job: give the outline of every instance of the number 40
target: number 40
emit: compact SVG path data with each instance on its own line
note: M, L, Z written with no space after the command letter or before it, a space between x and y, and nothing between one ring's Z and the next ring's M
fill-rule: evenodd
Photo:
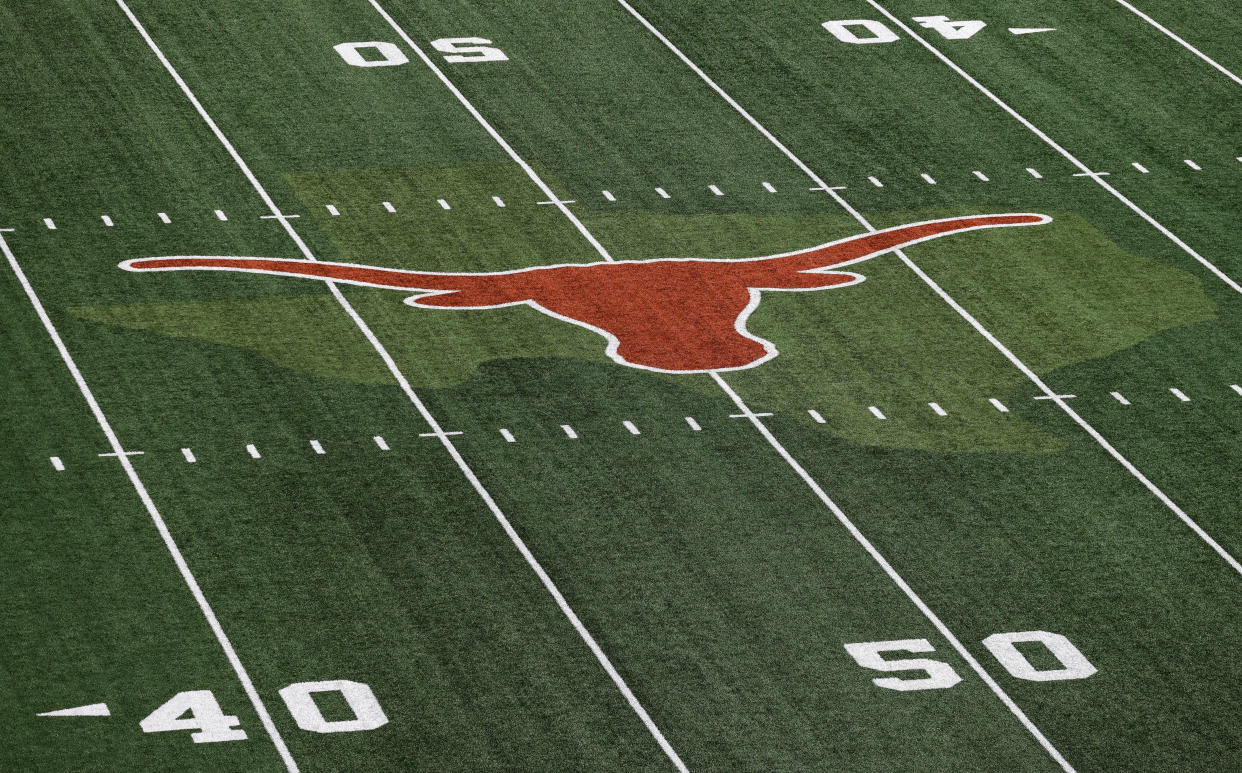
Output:
M299 728L315 733L334 733L370 730L383 726L389 721L368 684L346 680L292 683L278 692ZM239 728L240 722L238 716L225 714L211 690L194 690L179 692L141 721L140 726L145 733L193 730L191 740L196 744L247 739L247 733ZM354 715L353 719L328 721L312 696L320 692L339 692Z

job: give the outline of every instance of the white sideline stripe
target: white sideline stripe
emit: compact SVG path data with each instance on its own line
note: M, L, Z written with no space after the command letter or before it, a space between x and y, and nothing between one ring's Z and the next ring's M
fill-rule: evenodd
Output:
M247 453L254 459L260 459L261 455L257 448L254 444L247 444L246 449Z
M809 416L816 422L821 424L825 424L826 422L825 418L816 410L812 409L808 411Z
M373 436L373 440L377 446L381 451L389 451L390 447L383 437L376 435L378 436Z
M450 210L452 208L449 204L445 199L441 198L442 199L437 199L438 204L440 205L442 209L446 210Z
M898 18L874 0L866 0L869 4L987 97L999 107L1022 124L1132 211L1206 268L1219 279L1235 291L1242 294L1242 286L1171 231L1105 180L1048 135L1011 107ZM1242 573L1242 564L1237 567Z
M685 420L689 426L693 431L701 431L701 427L697 421L692 417L685 417Z
M660 197L667 199L672 198L662 187L658 187L654 189Z
M311 440L309 444L315 453L319 455L325 454L325 450L319 440Z
M245 667L237 654L161 515L136 471L131 460L98 403L4 237L0 233L0 248L65 364L130 482L153 522L164 544L224 653L257 715L290 773L297 773L298 767L258 693ZM117 1L137 27L137 22L121 0Z
M48 230L58 230L52 218L44 218L43 222Z
M194 454L190 448L182 448L181 451L184 458L187 463L194 463L197 461Z
M339 216L340 214L338 209L335 205L326 205L326 209L331 216Z
M113 227L114 223L111 217L107 215L102 215L101 219L104 225L108 227Z
M397 211L393 204L387 201L383 201L382 205L387 212L392 213L396 213Z
M868 410L878 419L883 420L887 418L884 414L878 407L874 406L869 406Z
M766 182L762 182L762 187L770 193L777 193L777 189L769 182L764 181Z
M631 434L636 435L642 434L641 433L632 421L627 420L623 421L623 425Z
M629 704L679 771L686 771L685 766L592 636L453 443L416 393L387 350L334 282L327 282L330 291L383 360L403 391L428 425L438 433L439 440L574 628ZM315 260L313 254L287 218L281 217L280 211L266 190L166 57L122 0L116 0L123 10L245 176L307 260ZM554 202L561 201L495 131L435 64L375 0L369 0L373 7L494 138ZM290 771L296 771L297 767L262 705L258 702L256 709L279 747ZM558 208L580 226L575 216L563 204L557 203ZM580 230L594 245L599 243L581 226Z
M1195 47L1152 18L1125 0L1116 0L1119 4L1126 8L1181 45L1208 64L1238 84L1242 86L1242 78L1227 69Z
M1191 159L1185 159L1184 163L1192 169L1196 171L1201 171L1202 167L1193 160Z
M1189 402L1190 398L1181 390L1176 388L1170 388L1170 392L1182 402Z
M724 194L719 187L713 184L708 186L710 192L717 196L723 196Z
M979 179L984 182L990 182L989 178L982 172L977 170L972 173Z
M1043 175L1040 172L1033 168L1026 168L1026 170L1033 178L1038 179L1043 179Z
M617 199L611 192L607 190L600 191L606 200L610 202L615 202Z
M1133 162L1131 166L1138 171L1143 174L1148 174L1149 170L1144 166L1137 162Z
M1132 403L1120 393L1115 391L1109 393L1117 402L1124 406L1128 406Z
M884 187L884 185L877 177L873 176L869 176L868 179L875 187L880 188ZM827 187L825 182L824 186Z
M504 440L509 443L515 443L516 439L512 433L507 429L502 428L499 431Z
M167 214L163 212L156 213L160 220L165 224L170 224L171 220Z
M1002 402L995 398L990 398L988 402L1000 412L1003 413L1009 413L1010 411Z
M921 176L923 180L929 184L933 185L937 184L936 180L926 173L922 173Z
M1242 565L1096 430L1060 397L1034 372L907 256L903 250L895 250L894 254L995 348L1098 443L1107 452L1236 571L1242 575ZM659 39L679 58L812 180L827 187L819 176L664 36L624 0L617 1ZM1091 172L1088 168L989 92L893 15L872 0L867 0L870 4L987 94L998 104L1017 117L1085 172ZM1013 709L1049 753L1067 770L1071 769L1068 763L1015 705ZM874 230L873 226L837 192L830 190L828 194L866 229ZM1096 175L1098 182L1178 243L1178 239ZM993 397L990 402L1001 412L1008 413L1008 409ZM1221 276L1237 290L1237 284L1218 272ZM1216 268L1198 256L1208 267Z
M560 427L569 439L578 439L578 436L574 429L569 425L560 425Z
M503 208L506 206L504 201L498 196L491 196L492 200L498 208Z
M219 209L215 209L214 213L218 220L223 221L227 221L228 219L225 213ZM117 1L121 3L121 0Z
M57 456L53 456L48 459L56 471L65 471L65 466L62 460Z
M947 416L947 413L938 403L932 402L928 403L929 407L939 416Z

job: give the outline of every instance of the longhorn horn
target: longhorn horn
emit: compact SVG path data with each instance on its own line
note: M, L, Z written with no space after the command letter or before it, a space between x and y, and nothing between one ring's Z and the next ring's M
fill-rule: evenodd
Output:
M171 256L127 260L119 264L121 268L130 271L214 270L294 276L390 289L436 291L463 291L473 289L480 283L477 275L432 273L338 263L288 259L211 256Z
M782 274L793 272L813 273L868 259L893 250L954 233L988 228L1037 225L1051 222L1052 218L1041 214L1018 213L971 216L928 221L858 235L816 247L766 258Z

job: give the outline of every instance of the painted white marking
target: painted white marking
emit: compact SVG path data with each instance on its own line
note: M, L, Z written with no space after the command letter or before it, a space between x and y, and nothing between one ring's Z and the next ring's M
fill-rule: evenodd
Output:
M326 205L326 209L330 216L339 216L340 214L339 209L334 205Z
M446 210L450 210L452 208L446 200L441 198L442 199L437 199L438 204L440 205L442 209Z
M724 195L718 186L714 185L709 185L708 188L714 195L718 196L722 196Z
M322 455L326 453L321 443L317 440L310 440L309 443L314 452L318 455Z
M1117 402L1124 406L1128 406L1132 403L1120 393L1115 391L1109 393Z
M1126 8L1178 43L1205 62L1239 85L1242 85L1242 78L1224 67L1198 49L1146 14L1136 8L1130 3L1125 0L1117 0L1119 4Z
M1242 395L1242 385L1234 384L1230 385L1231 389L1237 393L1237 394Z
M873 176L869 176L868 179L870 183L874 186L878 188L884 187L884 185L877 177Z
M701 427L697 421L692 417L685 417L685 420L690 428L694 431L701 431Z
M907 25L874 0L867 0L868 4L881 13L937 58L987 97L995 104L1037 136L1083 172L1092 172L1084 163L997 96ZM1146 222L1153 227L1236 292L1242 293L1242 286L1127 197L1100 176L1092 176L1096 183ZM1242 574L1242 563L1237 568Z
M195 463L197 460L195 455L190 448L182 448L181 451L186 462L189 463Z
M111 716L110 710L106 703L98 703L76 707L39 713L35 716L42 717L106 717Z
M562 430L569 439L577 439L578 435L570 425L560 425Z
M637 427L635 426L633 422L628 420L623 422L623 426L633 435L637 435L641 434Z
M929 184L933 185L937 184L936 180L926 173L922 173L921 176L924 181Z
M976 170L973 173L978 179L984 182L989 182L990 180L983 172Z
M753 419L759 417L771 417L775 414L769 413L740 413L742 414L730 415L729 418L736 419ZM715 373L715 371L709 371L709 373Z
M1193 160L1191 159L1185 159L1184 163L1192 169L1196 171L1201 171L1202 167Z
M610 202L615 202L617 199L611 192L607 190L600 191L606 200Z
M376 435L378 436L373 436L373 440L377 446L381 451L390 451L390 446L383 437Z
M102 453L96 455L99 457L116 457L120 455L131 456L145 455L144 451L125 451L120 454L114 452Z
M1190 398L1181 390L1176 388L1170 388L1170 392L1182 402L1189 402Z
M516 439L514 435L507 429L502 428L499 431L504 440L509 443L515 443Z
M764 181L766 182L762 182L762 187L770 193L777 193L777 189L769 182Z
M826 424L826 420L824 418L817 410L812 409L808 411L809 416L817 423L822 424Z
M52 218L44 218L43 222L48 230L58 230Z
M295 214L291 215L282 214L278 213L278 214L261 215L259 219L264 219L283 220L300 218L300 215Z
M167 213L159 212L157 214L160 220L165 224L170 224L171 220Z
M102 215L101 219L103 223L106 227L113 227L114 223L111 217L107 215Z
M1086 177L1094 179L1105 177L1110 175L1110 172L1093 172L1075 173L1070 176L1075 177Z
M1053 394L1044 394L1035 396L1031 399L1038 400L1051 400L1055 401L1073 399L1077 396L1073 394Z
M137 494L144 505L182 577L219 643L262 724L282 758L289 773L297 773L298 767L238 656L164 521L134 467L129 457L124 455L124 448L98 403L4 237L0 233L0 252L4 255L41 321L114 452ZM145 38L150 39L122 0L116 0Z
M667 199L672 198L662 187L658 187L654 189L660 197Z
M247 452L253 459L257 459L261 458L260 453L254 444L247 444L245 448Z
M887 418L884 414L878 407L874 406L869 406L868 410L878 419L883 420Z
M1000 412L1003 413L1009 413L1010 411L1002 402L995 398L990 398L989 400L990 404Z
M1133 162L1131 166L1144 175L1149 173L1149 169L1137 162Z
M219 221L227 221L228 219L225 213L221 209L217 209L213 211L215 215Z
M506 206L504 201L498 196L491 196L492 200L498 208L503 208ZM549 203L556 203L554 202L546 202Z
M1038 179L1043 179L1043 175L1037 170L1033 168L1026 168L1026 170L1033 178Z
M932 403L928 403L929 407L939 416L948 416L947 412L938 404L934 402L930 402Z
M1056 28L1016 28L1008 28L1009 32L1014 35L1025 35L1055 31L1056 31Z
M57 471L65 471L65 466L62 460L57 456L50 457L50 461L53 467Z
M461 431L444 431L437 426L432 432L426 433L420 433L418 437L434 437L443 439L452 436L457 436L465 434Z
M392 213L396 213L397 211L393 204L387 201L383 201L382 205L387 212Z

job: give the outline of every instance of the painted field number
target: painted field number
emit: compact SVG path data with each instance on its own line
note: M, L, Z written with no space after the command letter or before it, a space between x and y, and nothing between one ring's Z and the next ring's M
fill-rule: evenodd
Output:
M366 68L399 66L409 63L409 58L397 44L383 41L339 43L333 47L344 62L352 66ZM463 37L459 38L444 38L431 41L430 46L442 54L445 62L454 63L508 61L509 57L499 48L495 47L489 39L478 37Z
M841 42L852 44L871 44L896 42L900 39L898 34L881 21L872 19L856 19L852 20L837 20L824 22L822 26ZM986 22L979 20L952 20L947 14L912 17L921 27L935 31L948 40L963 40L971 38L988 26ZM1028 34L1036 32L1052 32L1054 28L1010 28L1011 34Z
M278 692L299 728L306 731L326 734L372 730L384 726L389 720L368 684L347 680L290 683ZM194 731L190 737L194 744L244 740L248 737L237 716L225 714L212 690L192 690L178 693L142 720L140 726L144 733ZM354 718L328 720L313 695L328 692L340 693Z
M1079 650L1063 635L1044 631L993 634L982 641L984 645L1012 677L1029 681L1053 681L1086 679L1098 671ZM872 682L881 688L899 691L908 691L950 688L961 682L962 678L949 663L929 658L886 658L883 654L892 652L921 654L934 652L934 646L926 639L888 641L845 644L844 648L861 667L883 672L922 672L922 676L875 678ZM1060 664L1060 668L1037 668L1016 645L1022 643L1040 645Z

